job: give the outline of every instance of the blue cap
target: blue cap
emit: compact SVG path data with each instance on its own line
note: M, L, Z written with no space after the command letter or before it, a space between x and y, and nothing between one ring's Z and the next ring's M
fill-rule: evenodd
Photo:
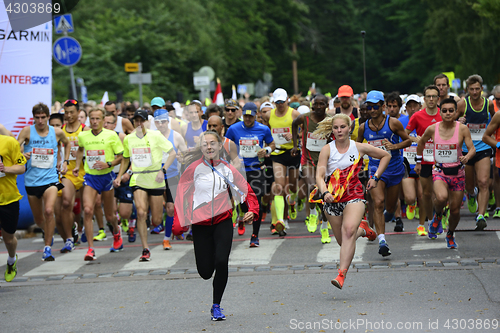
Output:
M151 101L151 106L155 106L164 107L166 103L165 102L163 98L159 97L154 97Z
M246 115L256 116L257 111L257 107L255 103L251 102L249 102L245 104L242 110L242 114L243 116Z
M167 110L165 109L159 109L154 112L154 116L155 120L169 120L169 115Z
M382 92L375 90L371 90L367 95L366 102L377 103L380 101L384 101L384 96Z

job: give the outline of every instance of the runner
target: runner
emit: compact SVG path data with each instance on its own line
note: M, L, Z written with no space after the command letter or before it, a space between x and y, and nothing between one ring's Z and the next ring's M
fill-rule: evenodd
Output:
M248 102L242 107L243 117L243 121L230 127L225 137L235 142L243 159L247 181L250 185L257 198L259 206L259 217L253 222L252 226L253 230L250 241L250 247L257 247L260 245L259 240L259 233L263 208L261 205L261 200L264 194L264 189L262 185L265 181L264 174L261 163L264 160L265 156L270 154L275 148L274 140L268 127L255 121L257 111L257 107L253 102ZM243 236L244 230L244 221L240 221L238 227L238 234ZM241 207L244 213L248 212L248 207Z
M297 185L299 174L300 160L300 156L292 156L291 151L293 147L291 128L292 122L301 114L288 106L288 96L286 90L279 88L274 91L273 96L276 107L268 113L262 116L263 121L269 123L273 137L277 149L271 153L271 158L273 163L274 183L274 203L276 207L277 220L275 228L281 236L286 236L284 219L285 203L285 194L290 193L286 196L289 207L289 215L292 220L298 216L295 207L295 203L297 195Z
M434 162L434 145L432 141L428 141L424 148L420 171L418 174L420 183L422 188L422 200L419 201L419 228L423 226L425 230L430 218L433 216L433 207L432 196L433 192L432 169ZM437 103L438 102L439 90L436 86L431 85L424 88L424 100L426 104L425 108L414 113L409 122L405 130L409 134L415 130L417 136L410 139L418 144L420 138L428 127L442 120Z
M243 204L248 205L248 211L245 215L244 221L249 222L258 218L259 206L255 195L250 186L236 169L225 161L219 158L219 153L222 148L222 139L216 132L208 131L200 135L201 151L194 151L189 159L195 159L181 176L175 201L175 211L173 231L174 235L181 235L192 223L194 250L198 272L201 277L206 280L210 279L215 271L213 283L213 304L211 310L211 319L215 321L226 320L220 304L228 279L228 264L233 235L232 214L233 207L232 202L234 197Z
M324 209L328 219L332 226L334 235L340 247L340 260L338 276L330 282L338 288L342 289L347 272L354 256L357 238L365 236L375 239L375 232L371 230L366 222L361 223L365 210L365 203L363 191L363 187L358 178L358 174L363 165L362 156L366 154L379 160L374 176L368 182L367 191L377 188L380 179L391 160L391 155L387 152L364 143L357 143L349 139L349 134L351 126L351 121L349 116L342 114L337 114L331 119L322 120L332 129L330 131L321 129L316 130L313 134L324 139L332 133L336 139L322 148L319 157L316 178L319 193L325 203ZM369 94L368 101L374 100Z
M181 128L182 133L181 133L185 140L188 148L194 148L199 140L199 136L202 132L206 131L207 125L207 120L202 119L203 112L199 101L194 101L187 106L188 114L190 122L186 126Z
M17 238L15 237L19 216L20 209L19 202L23 196L19 192L16 181L17 175L25 173L25 165L27 161L25 157L21 152L18 142L14 138L9 135L0 134L0 219L1 231L4 243L8 253L6 270L4 276L6 282L11 282L17 274L17 269L18 257L16 253L17 245Z
M4 126L5 125L0 124L0 135L10 136L15 138L15 137L12 132L8 131Z
M230 139L225 135L223 144L224 150L220 152L222 157L229 162L239 171L242 167L237 146L234 140ZM214 115L209 118L207 124L207 130L211 130L217 132L219 136L223 137L223 120L220 116Z
M319 123L325 118L328 105L328 99L323 94L317 94L314 99L312 111L308 113L299 115L292 123L292 132L293 148L291 152L292 156L300 155L297 145L297 135L299 126L303 125L302 138L302 155L301 159L302 171L302 175L306 185L307 198L313 189L316 183L316 169L320 152L322 148L326 145L328 141L331 141L331 137L323 139L316 138L313 133L317 128ZM321 204L310 203L309 208L309 213L305 221L308 231L312 233L316 231L318 223L318 215L321 214L323 218L323 208ZM322 244L330 243L331 239L328 230L328 221L322 218L320 231Z
M380 176L376 173L380 161L376 158L370 157L369 167L370 177L380 178L381 182L372 190L371 197L373 201L374 209L373 219L378 234L379 246L379 253L383 256L389 256L391 252L385 238L384 206L389 217L385 219L391 221L396 209L396 204L399 197L401 182L406 172L402 157L399 150L404 148L410 146L411 142L402 125L398 120L383 114L385 109L384 96L380 91L372 90L367 94L367 109L370 113L371 119L360 125L357 139L360 144L365 138L370 145L385 150L391 151L391 160L384 174Z
M18 137L18 141L22 146L24 143L24 155L28 161L24 180L29 203L32 211L35 223L43 230L45 243L42 260L47 261L55 261L51 248L55 229L54 208L57 197L57 193L63 186L59 181L57 166L57 161L59 152L58 148L59 144L68 145L69 141L62 130L53 127L48 125L49 113L49 109L44 103L39 103L33 107L32 112L35 124L33 125L24 127ZM62 175L66 174L69 160L70 150L66 150L60 171Z
M340 113L345 114L349 116L352 122L358 117L358 108L354 107L352 101L353 93L353 89L348 85L342 85L338 90L338 95L337 95L340 100L340 106L335 108L335 115Z
M457 243L455 242L454 233L460 219L460 208L463 196L465 176L463 165L467 163L475 154L475 150L469 129L464 125L456 121L457 116L456 112L457 108L457 104L453 98L449 98L442 101L440 112L442 121L428 127L422 136L418 145L415 170L418 174L421 168L422 156L425 144L430 138L434 143L434 154L435 166L432 171L433 177L433 186L435 197L434 207L435 211L433 218L428 230L428 237L431 239L436 239L438 234L443 233L441 221L443 217L443 211L448 202L450 211L449 222L449 226L446 238L448 248L453 249L458 247ZM461 149L463 143L468 147L468 152L465 156L461 154Z
M114 166L121 163L123 151L123 146L116 132L103 128L105 113L104 109L97 107L90 110L89 115L91 130L82 132L78 135L78 141L79 147L76 158L76 165L72 172L75 177L79 176L80 163L82 160L84 152L86 157L84 167L85 168L83 200L84 210L84 224L89 248L87 253L84 257L84 261L94 261L96 258L93 242L93 223L92 218L94 214L94 208L97 195L100 194L104 205L104 213L107 221L111 224L113 231L113 245L110 249L110 252L116 252L123 249L123 241L121 235L121 229L118 225L115 213L113 181L116 175L112 170Z
M117 123L115 128L116 132L122 132L126 134L130 134L134 129L134 128L130 120L126 118L118 116L116 107L116 103L112 101L107 101L104 106L105 112L110 112L114 114L117 118ZM90 117L90 111L88 116Z
M482 97L483 87L483 82L482 77L476 74L471 76L466 80L467 90L469 96L465 99L458 102L458 117L465 116L465 123L469 128L474 145L476 149L476 155L467 162L465 169L465 185L468 195L468 208L471 213L477 213L476 220L476 230L480 231L487 227L487 223L484 217L488 204L489 196L490 168L491 168L490 158L492 155L491 147L482 141L483 135L489 122L495 113L493 103L484 97ZM462 148L464 155L469 151L465 145Z
M163 168L167 169L175 159L175 152L171 143L158 131L153 131L146 128L145 124L148 120L148 115L146 110L137 110L134 117L134 123L137 128L135 132L125 137L123 144L124 148L122 164L118 176L114 181L114 186L119 187L121 176L127 171L130 160L132 159L132 170L133 174L130 180L130 186L134 192L134 201L137 212L137 226L143 249L139 261L150 261L151 255L147 240L147 226L146 221L149 208L151 209L152 223L155 226L162 224L163 208L163 194L166 188L164 174L162 167L162 163L163 153L168 153L169 156ZM165 109L164 115L168 118L168 114Z
M442 73L440 74L436 75L433 82L435 86L439 89L439 100L438 105L441 105L444 100L449 98L453 98L457 103L461 100L458 96L450 96L449 93L450 86L449 81L449 77Z
M238 102L233 99L228 99L225 104L224 115L224 133L227 133L229 127L234 124L241 121L237 116L237 113L240 107L238 103Z

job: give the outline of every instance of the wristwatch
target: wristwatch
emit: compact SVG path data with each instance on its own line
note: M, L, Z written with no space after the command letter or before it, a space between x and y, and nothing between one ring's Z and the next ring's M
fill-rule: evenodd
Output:
M65 160L62 162L66 162L68 166L69 164L69 160Z
M132 169L131 171L130 169L126 171L127 174L131 176L132 175L133 175Z
M111 168L112 166L112 162L107 162L108 167Z

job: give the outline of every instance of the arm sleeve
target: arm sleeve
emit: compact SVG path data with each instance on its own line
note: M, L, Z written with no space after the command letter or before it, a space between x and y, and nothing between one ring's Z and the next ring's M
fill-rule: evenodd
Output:
M179 183L177 187L177 192L176 197L174 201L174 219L173 223L172 232L175 235L179 235L186 231L189 227L190 221L186 221L186 219L184 207L185 203L192 205L192 193L187 193L191 189L194 193L194 187L192 190L191 187L195 185L193 184L194 172L195 167L191 163L191 166L187 168L180 178ZM188 206L187 212L191 211Z

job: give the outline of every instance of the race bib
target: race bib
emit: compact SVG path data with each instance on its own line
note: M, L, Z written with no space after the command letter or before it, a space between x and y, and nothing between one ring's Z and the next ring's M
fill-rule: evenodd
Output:
M290 141L285 138L285 135L289 133L290 133L290 128L273 128L272 131L272 135L276 145L279 146L279 145L283 145L290 142Z
M434 162L434 144L431 142L426 142L425 145L423 153L423 161L428 162Z
M405 157L411 165L415 164L415 159L417 152L417 146L411 146L403 149L403 157Z
M467 128L468 127L471 134L471 136L472 140L477 141L481 141L486 129L487 124L467 124Z
M437 144L435 149L435 161L438 163L456 163L458 160L458 154L457 145L455 144Z
M132 148L132 159L133 163L136 167L140 167L143 168L148 167L152 165L152 161L151 150L148 146L147 148Z
M259 144L259 140L255 139L240 139L239 141L240 153L243 158L253 158L257 157L257 153L261 148Z
M97 161L100 161L106 163L105 155L105 151L103 150L87 150L86 153L86 162L88 166L90 169L94 169L94 166Z
M383 140L375 140L371 141L368 141L368 143L374 147L381 149L385 151L389 151L386 148L383 144ZM372 160L380 160L377 158L373 158L372 156Z
M78 141L70 141L69 143L70 151L69 160L76 160L76 155L79 148Z
M307 136L307 141L306 146L307 150L315 152L320 152L323 147L327 144L327 139L319 139L314 135L308 131Z
M33 148L31 156L32 164L31 162L32 167L40 168L45 169L49 169L53 167L54 165L54 150L49 148Z

